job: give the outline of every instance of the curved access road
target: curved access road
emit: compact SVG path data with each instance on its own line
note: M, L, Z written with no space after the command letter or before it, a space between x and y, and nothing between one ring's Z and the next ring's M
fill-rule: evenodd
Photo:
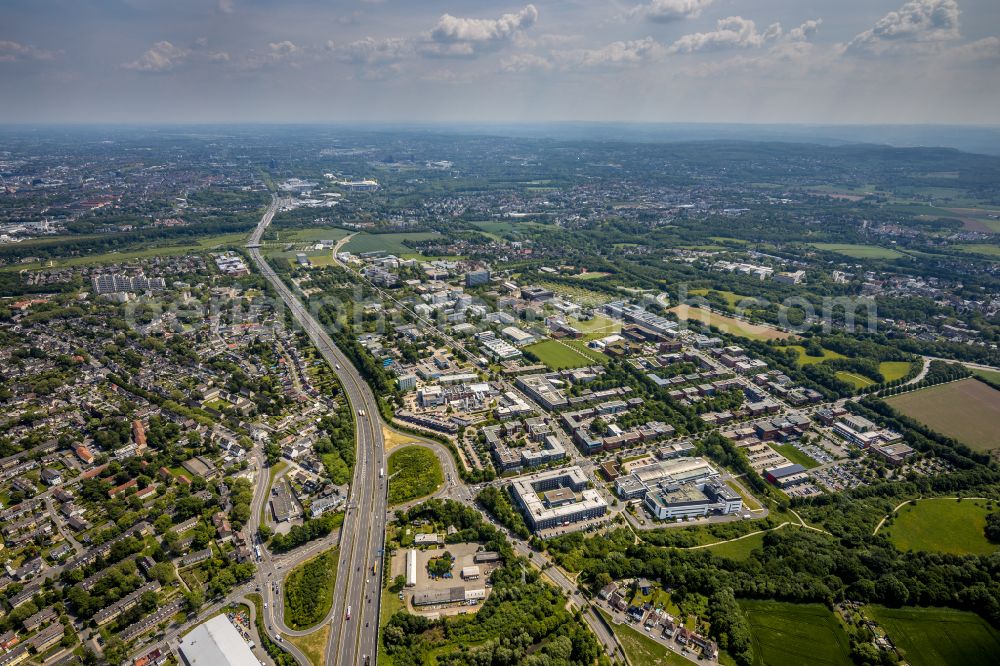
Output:
M344 524L340 536L340 557L334 595L330 637L326 652L326 665L347 665L364 664L367 656L373 660L376 655L381 584L381 559L379 554L384 548L387 493L387 481L380 472L385 467L384 444L378 403L370 388L346 356L339 350L325 330L269 265L260 252L260 239L277 210L279 200L276 195L247 243L249 255L260 273L271 285L320 353L338 377L355 417L357 442L357 455ZM372 566L378 562L377 573L372 575Z

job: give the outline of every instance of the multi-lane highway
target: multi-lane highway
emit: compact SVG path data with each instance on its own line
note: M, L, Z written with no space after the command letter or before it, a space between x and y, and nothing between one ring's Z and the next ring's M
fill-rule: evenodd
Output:
M331 628L325 663L332 665L364 664L366 656L373 659L376 652L381 583L381 552L384 547L387 493L387 481L381 473L385 466L383 433L377 400L367 384L318 322L268 264L260 251L261 238L277 210L279 199L275 196L249 240L247 247L251 258L260 272L265 277L338 377L355 416L358 450L346 515L340 538L340 559L330 622ZM272 614L271 618L282 626L280 618ZM377 570L374 575L371 568L377 561Z

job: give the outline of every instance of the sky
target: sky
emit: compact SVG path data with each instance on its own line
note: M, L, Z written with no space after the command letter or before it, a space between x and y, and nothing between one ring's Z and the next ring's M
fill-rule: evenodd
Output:
M532 122L567 121L1000 125L1000 2L994 0L592 0L4 0L0 5L0 122L164 123L169 122Z

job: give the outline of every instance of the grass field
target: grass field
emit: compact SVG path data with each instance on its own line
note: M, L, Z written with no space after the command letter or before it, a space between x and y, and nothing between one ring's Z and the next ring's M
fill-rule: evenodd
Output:
M403 233L373 234L362 232L354 236L341 250L357 254L375 251L382 251L392 254L401 254L413 252L413 248L403 245L404 240L419 241L440 238L441 234L437 232L421 232Z
M886 361L879 364L879 372L883 377L885 382L890 382L904 377L911 369L911 362L907 361Z
M0 268L0 270L7 271L48 267L58 268L85 265L99 265L157 256L170 256L231 247L242 247L246 242L247 234L237 233L233 234L223 234L187 239L170 244L154 244L113 252L70 257L25 264L15 264Z
M325 654L327 643L329 638L330 624L325 624L313 632L304 636L294 636L284 635L284 639L299 648L306 656L310 661L313 666L322 666L325 662Z
M976 254L996 258L1000 257L1000 245L994 244L973 244L957 244L950 247L967 254Z
M613 300L613 297L603 292L591 289L581 286L575 286L552 282L540 281L536 283L551 290L555 293L573 302L586 307L593 307L602 305Z
M859 244L815 243L814 242L813 246L824 251L833 252L857 259L894 259L904 256L904 254L896 250L879 246Z
M277 229L277 242L282 243L305 242L317 242L323 240L329 240L338 241L353 232L338 227L326 226L316 226L307 228L295 229Z
M748 618L752 629L755 664L761 666L797 666L804 663L813 666L847 666L851 664L848 638L830 610L819 604L798 604L769 601L739 601Z
M779 453L784 456L793 463L798 463L809 469L819 466L819 463L803 452L791 444L773 444L772 442L771 447Z
M808 355L804 346L798 345L791 345L783 348L788 349L796 352L798 356L796 363L800 366L810 365L833 359L845 358L845 356L835 351L823 348L823 356L817 357Z
M904 654L905 659L913 666L959 665L964 666L989 666L997 663L997 658L1000 653L1000 633L979 616L970 612L939 608L908 608L894 609L872 606L870 612Z
M572 319L568 320L569 324L584 334L584 340L588 340L599 339L620 332L621 327L620 323L602 315L596 315L588 320L580 320Z
M740 302L745 300L750 301L756 301L753 297L746 296L729 291L721 290L699 289L692 289L689 293L694 295L705 296L711 291L713 291L722 296L731 309L735 309Z
M689 666L691 662L654 640L626 625L612 625L615 634L621 643L630 663L635 665L652 666ZM604 611L600 611L609 622L610 618Z
M444 483L443 474L439 460L433 450L419 445L409 445L396 450L388 457L389 491L389 504L397 504L410 501L433 493Z
M732 541L730 541L710 546L705 549L715 555L735 560L744 560L748 558L753 550L762 548L763 544L764 534L762 533Z
M987 541L984 534L986 516L990 511L983 500L920 499L916 504L908 504L899 509L892 524L887 527L887 534L894 545L902 551L914 550L939 552L959 555L978 554L989 554L997 551L1000 547Z
M977 369L971 371L976 375L984 378L994 382L995 383L1000 383L1000 371L996 371Z
M784 332L770 326L762 324L755 324L698 308L693 308L684 304L673 307L670 311L682 320L696 320L714 326L727 333L757 340L786 339L793 335L790 333Z
M339 548L334 547L301 564L290 571L283 582L284 618L290 629L306 629L317 624L326 617L332 606L334 585L336 580Z
M887 401L892 407L943 434L954 438L979 451L987 451L1000 447L995 426L1000 422L1000 392L984 383L973 378L969 378L892 397Z
M859 374L846 371L838 371L834 373L835 377L853 386L857 391L875 383L874 381L867 377Z
M589 366L595 364L595 356L598 352L590 351L588 355L569 344L559 340L549 339L531 345L524 348L537 356L545 365L554 370Z

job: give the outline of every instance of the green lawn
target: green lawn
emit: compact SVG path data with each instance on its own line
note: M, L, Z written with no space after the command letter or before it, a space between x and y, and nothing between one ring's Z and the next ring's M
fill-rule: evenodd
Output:
M982 377L991 381L995 383L1000 384L1000 371L996 371L977 369L971 371L976 375Z
M538 357L540 361L553 370L582 367L593 365L598 362L596 356L600 353L593 350L582 351L565 341L549 339L528 346L523 348Z
M903 653L905 659L913 666L959 665L964 666L989 666L996 663L1000 650L1000 632L993 628L983 619L974 613L942 608L908 608L894 609L872 606L870 612L895 644Z
M389 490L389 504L397 504L413 500L434 493L443 483L443 474L439 460L433 450L419 445L408 445L395 450L388 458Z
M798 666L803 663L812 666L847 666L851 664L848 638L831 611L821 604L799 604L770 601L748 601L741 600L740 604L747 616L752 629L755 666Z
M854 258L863 259L894 259L904 256L904 254L896 250L879 246L858 244L816 243L812 243L813 246L824 251L833 252Z
M646 666L690 666L691 662L656 641L624 624L618 625L611 623L610 618L604 611L600 611L612 626L615 634L618 638L631 664Z
M769 445L779 453L784 456L793 463L798 463L809 469L819 466L819 463L803 452L791 444L775 444L773 443Z
M313 627L326 617L332 606L334 588L337 575L339 548L335 547L303 563L289 572L283 583L284 611L284 619L289 628L297 630Z
M596 315L588 320L569 319L568 322L571 326L584 333L584 340L588 340L599 339L620 332L620 323L602 315Z
M852 385L857 391L876 383L868 377L859 374L846 371L837 371L833 374L840 380Z
M441 238L441 234L437 232L420 232L404 233L372 234L364 232L356 234L341 250L357 254L375 251L381 251L397 255L415 251L402 243L406 240L417 241Z
M790 345L782 349L788 349L796 352L798 356L797 363L799 366L810 365L833 359L846 358L844 355L829 349L823 349L823 355L819 357L807 355L804 346L798 345Z
M318 226L298 229L276 229L278 236L278 242L282 243L305 242L317 242L323 240L331 240L336 241L348 236L351 232L342 228L329 226Z
M915 505L911 503L901 508L895 515L893 522L888 528L888 536L896 547L903 551L912 550L934 551L959 555L994 553L1000 546L987 541L984 534L986 515L991 511L986 508L986 502L978 500L921 499Z
M754 549L762 549L763 545L764 533L754 535L733 541L726 542L711 546L705 549L715 555L735 560L746 560Z
M879 371L883 377L885 382L890 382L904 377L911 369L911 362L907 361L887 361L879 363Z
M994 244L958 244L951 247L965 253L982 255L996 258L1000 257L1000 245Z
M731 309L735 309L738 303L744 300L755 301L753 297L738 294L731 291L703 289L695 289L688 292L694 295L707 296L709 292L713 291L723 297L723 298Z
M954 438L979 451L987 451L997 448L1000 443L997 438L996 424L1000 422L1000 391L973 377L890 397L887 401L893 408L943 434Z

